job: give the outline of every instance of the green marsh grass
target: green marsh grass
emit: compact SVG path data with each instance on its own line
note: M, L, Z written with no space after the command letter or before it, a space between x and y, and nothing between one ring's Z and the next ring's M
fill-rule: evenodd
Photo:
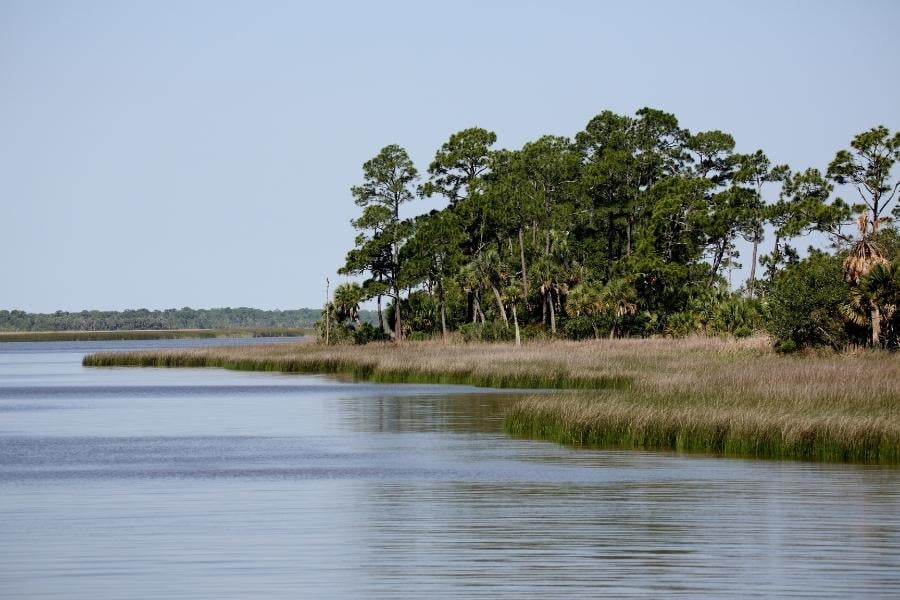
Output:
M900 355L869 352L784 357L771 351L768 340L757 338L741 341L699 337L682 340L654 339L536 342L518 347L498 344L445 344L439 341L328 347L311 343L93 354L83 359L86 366L218 367L233 369L339 374L379 382L453 383L495 387L542 388L575 391L531 393L509 411L504 426L509 434L585 446L695 451L738 456L900 464Z

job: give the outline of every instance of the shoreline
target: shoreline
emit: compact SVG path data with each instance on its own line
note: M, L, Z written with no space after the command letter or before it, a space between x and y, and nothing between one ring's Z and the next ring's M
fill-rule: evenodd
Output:
M506 415L504 430L511 435L552 441L573 446L694 451L730 456L900 465L900 356L883 352L790 356L776 355L765 340L728 340L696 337L682 340L642 339L529 343L519 348L501 344L445 344L437 341L359 346L333 346L288 344L100 353L84 356L83 366L220 367L228 369L348 375L357 379L385 383L465 384L485 387L526 388L533 390ZM568 390L572 393L539 394L538 388Z

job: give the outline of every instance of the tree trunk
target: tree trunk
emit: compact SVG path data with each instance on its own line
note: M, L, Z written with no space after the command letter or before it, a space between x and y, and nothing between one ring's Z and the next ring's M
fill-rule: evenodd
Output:
M760 240L758 235L755 235L753 240L751 269L748 281L748 291L751 299L755 298L755 286L757 262L758 247Z
M477 323L479 316L483 325L485 318L480 306L480 301L478 295L474 293L474 301L473 306L474 310L473 319L473 323Z
M871 312L872 330L872 343L873 347L880 347L881 327L881 319L880 310L877 306L872 308Z
M438 281L438 288L440 308L440 313L442 332L442 338L446 341L448 334L446 324L446 316L445 301L443 284L443 280Z
M542 317L541 321L543 325L547 323L547 306L546 293L542 291L543 299L541 304L542 308Z
M596 323L592 321L591 324L593 331L595 340L599 340L599 332Z
M522 227L520 227L518 232L520 255L522 274L522 279L524 299L527 304L529 292L527 272L524 245L524 233Z
M399 343L402 339L402 325L400 301L401 295L398 280L400 272L399 243L393 243L393 263L394 267L393 274L393 284L395 295L395 340ZM399 221L399 201L394 204L395 222Z
M509 325L507 315L502 301L502 297L496 287L492 283L491 287L496 299L499 311L506 327Z
M517 316L516 306L514 302L511 304L511 308L513 317L515 333L515 343L517 347L521 345L520 331Z
M380 327L382 332L388 335L391 335L391 332L386 323L383 316L382 303L382 295L379 294L377 297L377 310L379 322Z
M716 252L710 272L709 286L712 287L715 282L715 279L724 256L725 251L727 244L726 240L722 240L721 244L716 250Z
M555 312L553 304L552 292L548 292L547 296L547 300L549 307L550 320L551 328L551 334L555 336L556 330L556 325Z
M395 285L395 340L399 342L402 340L402 326L401 317L400 296L400 292L399 287Z
M611 340L615 339L616 324L616 320L614 319L612 323L610 331L609 338Z

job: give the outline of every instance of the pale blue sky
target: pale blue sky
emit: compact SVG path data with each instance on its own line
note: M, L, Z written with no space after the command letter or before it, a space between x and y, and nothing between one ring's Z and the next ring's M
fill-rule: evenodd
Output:
M900 2L387 2L49 2L0 0L0 308L36 311L99 309L237 306L289 308L322 304L325 277L334 275L354 237L349 221L357 212L348 189L360 180L361 164L390 142L405 146L423 173L437 148L455 131L475 124L496 131L501 146L516 147L547 132L572 136L604 108L628 114L645 105L673 112L690 130L722 129L735 135L740 152L763 148L775 160L799 168L825 165L855 134L876 124L900 129L900 53L896 40ZM440 203L420 201L410 211L426 211Z

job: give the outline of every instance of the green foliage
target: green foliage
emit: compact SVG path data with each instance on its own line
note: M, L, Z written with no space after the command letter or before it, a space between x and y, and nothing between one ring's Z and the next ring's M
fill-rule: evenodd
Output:
M388 338L381 329L369 323L365 322L360 324L354 329L352 334L354 343L361 345L377 341L384 341Z
M665 322L665 333L670 336L678 338L687 336L701 331L703 324L700 318L696 313L688 311L682 311L668 315Z
M843 349L850 340L840 308L846 299L850 288L843 278L840 258L815 251L809 257L790 266L776 276L768 297L769 315L767 327L781 351L791 351L809 347L828 346L837 349Z
M714 309L710 325L713 332L721 334L728 334L740 338L749 336L762 325L761 312L757 302L737 295L728 295L718 302Z
M351 189L363 213L353 222L359 233L342 272L369 276L362 285L363 298L391 296L388 315L398 337L416 332L431 336L460 327L466 339L506 339L517 323L523 337L563 335L570 338L708 334L744 337L767 326L784 346L844 345L861 340L859 326L847 326L835 312L834 297L825 294L845 286L838 268L836 280L822 283L810 300L793 295L786 277L818 278L821 258L802 264L790 241L813 232L824 233L837 251L852 243L886 240L896 253L900 245L886 218L900 186L891 178L900 150L900 137L881 126L853 138L851 149L839 151L825 173L812 167L792 173L787 165L774 166L762 150L739 154L734 136L720 129L693 133L681 127L675 115L646 107L629 116L603 111L573 137L542 135L516 149L495 149L497 134L475 126L452 134L428 166L428 180L416 189L418 195L446 197L448 206L408 220L399 219L399 205L414 199L415 167L400 146L388 146L364 165L364 183ZM732 294L727 283L740 258L735 246L740 238L752 243L750 277L740 295ZM863 240L855 240L843 230L851 216L864 216ZM834 195L837 186L855 186L863 204L851 204ZM861 299L855 319L878 309L871 294ZM767 202L763 190L782 184L776 203ZM772 246L761 248L767 230L774 230ZM755 273L759 263L767 270L762 278ZM802 319L785 317L806 310ZM882 315L894 314L886 303Z

